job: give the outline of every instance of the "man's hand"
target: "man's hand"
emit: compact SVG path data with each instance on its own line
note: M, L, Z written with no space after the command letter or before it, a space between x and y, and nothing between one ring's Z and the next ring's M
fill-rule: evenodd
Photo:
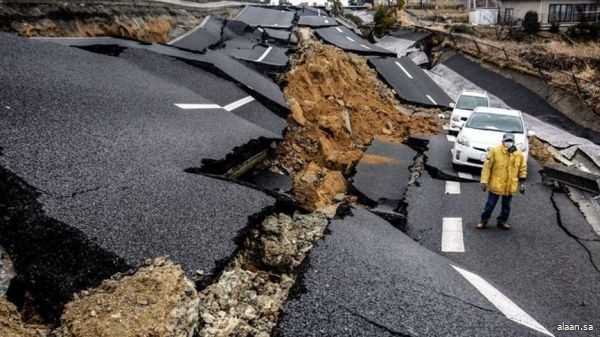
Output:
M480 184L480 185L483 192L486 192L487 190L487 185L483 183Z
M521 183L519 186L519 192L522 194L524 194L526 189L526 187L524 183Z

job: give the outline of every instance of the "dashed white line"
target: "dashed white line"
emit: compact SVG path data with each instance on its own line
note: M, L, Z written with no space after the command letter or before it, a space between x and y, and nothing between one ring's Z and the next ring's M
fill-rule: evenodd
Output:
M456 136L451 135L447 135L447 140L450 142L455 142L456 140Z
M463 237L462 222L462 218L443 218L442 238L441 247L442 252L465 252Z
M458 172L458 176L461 178L467 179L471 179L472 181L473 177L472 174L465 172Z
M268 54L272 49L272 48L270 45L261 56L257 59L256 58L256 62L261 62Z
M405 73L408 78L413 79L413 77L399 62L395 62L396 65Z
M324 18L324 23L328 24L329 22L329 20L325 19Z
M460 184L459 182L453 181L446 181L445 186L445 194L459 194L461 193Z
M181 104L175 103L175 106L185 110L198 109L220 109L221 107L220 105L214 104Z
M255 100L252 96L248 96L246 97L241 99L237 101L230 103L222 108L228 111L232 111L238 108Z
M427 98L435 105L437 105L437 103L430 95L426 95Z
M471 272L465 270L453 265L451 266L468 281L490 302L509 319L513 321L552 337L555 336L534 319L522 309L481 277Z
M335 27L335 28L338 32L343 33L342 29L338 27Z
M317 13L319 17L320 15L320 9L317 9Z
M346 36L346 40L347 39L353 42L357 42L355 40L350 37Z
M361 44L359 45L366 49L371 50L371 48L365 45Z

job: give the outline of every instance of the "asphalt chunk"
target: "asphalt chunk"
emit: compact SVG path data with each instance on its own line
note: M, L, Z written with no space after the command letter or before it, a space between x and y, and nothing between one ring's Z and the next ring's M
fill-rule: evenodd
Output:
M407 146L399 143L392 143L375 139L368 148L356 167L356 173L353 178L353 187L370 200L377 203L381 202L390 203L396 207L403 197L410 175L409 167L413 164L413 160L417 153Z
M400 99L410 102L430 106L438 106L449 107L453 100L419 67L408 57L403 57L399 58L390 58L380 59L372 58L368 61L370 65L374 67L379 74L389 85L393 87Z

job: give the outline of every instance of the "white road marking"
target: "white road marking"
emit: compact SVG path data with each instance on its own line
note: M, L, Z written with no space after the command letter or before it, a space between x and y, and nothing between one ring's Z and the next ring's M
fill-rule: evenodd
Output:
M355 40L350 37L346 36L346 40L347 39L353 42L357 42Z
M278 26L278 23L275 23L271 26Z
M473 178L472 174L464 172L458 172L458 176L461 178L468 179L473 179Z
M325 19L324 18L324 23L328 24L329 22L329 20Z
M413 79L412 75L398 62L395 62L396 65L405 73L408 78Z
M446 181L445 188L445 194L459 194L461 193L460 184L459 182L453 181Z
M243 10L238 13L239 14L235 16L233 20L237 20L247 8L251 7L249 6L245 6Z
M176 103L175 105L180 108L185 110L198 109L220 109L221 107L220 105L214 104L180 104Z
M228 111L232 111L238 108L255 100L252 96L248 96L246 97L241 99L237 101L230 103L222 108Z
M317 13L319 17L320 15L320 9L317 9Z
M371 48L365 45L361 44L359 45L366 49L370 50Z
M554 336L551 332L546 329L522 309L481 277L475 274L453 265L450 265L468 281L489 301L509 319L522 325L550 336Z
M455 142L456 140L456 136L451 135L447 135L447 140L450 142Z
M223 107L217 104L189 104L175 103L175 106L185 110L195 110L218 109L223 109L227 111L232 111L255 100L252 96L249 96L233 102Z
M463 241L462 218L443 218L443 224L441 241L441 248L442 252L465 252L464 243Z
M256 62L261 62L268 54L272 49L272 48L270 45L261 56L257 59L256 58Z
M437 105L437 103L430 95L426 95L427 98L435 105Z
M335 28L338 32L343 33L342 29L338 27L335 27Z
M192 34L196 31L204 26L206 22L210 19L210 16L208 16L204 18L204 19L200 24L187 32L172 40L167 43L169 45L171 45L176 42Z

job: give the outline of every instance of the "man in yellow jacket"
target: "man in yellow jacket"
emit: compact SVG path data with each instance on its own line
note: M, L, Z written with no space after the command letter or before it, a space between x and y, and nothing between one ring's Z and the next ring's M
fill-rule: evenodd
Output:
M527 165L522 151L515 146L514 137L513 133L507 133L503 135L502 144L494 147L490 149L486 157L482 170L480 182L483 191L489 190L487 201L481 216L481 220L476 226L477 229L483 229L490 218L499 198L502 197L502 203L501 211L497 219L497 226L508 231L511 227L507 222L510 212L510 206L513 195L518 191L523 195L525 191L524 179L526 179L527 171Z

